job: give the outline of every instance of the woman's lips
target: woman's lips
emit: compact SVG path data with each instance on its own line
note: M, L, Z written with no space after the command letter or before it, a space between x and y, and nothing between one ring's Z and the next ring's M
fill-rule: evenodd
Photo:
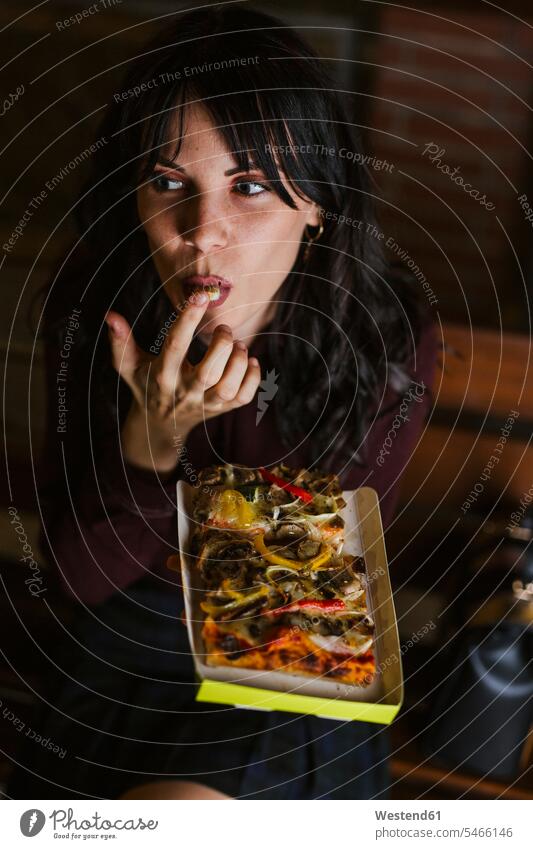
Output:
M185 294L188 298L192 293L205 291L209 294L210 300L207 310L222 305L229 295L232 285L229 281L221 277L211 275L207 276L195 275L184 279L183 284Z

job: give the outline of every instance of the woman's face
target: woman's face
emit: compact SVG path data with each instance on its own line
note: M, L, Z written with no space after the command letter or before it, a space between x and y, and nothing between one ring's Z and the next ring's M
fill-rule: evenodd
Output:
M138 214L147 236L153 260L166 292L173 304L179 307L197 286L211 286L211 296L220 299L211 301L199 325L200 335L207 339L219 323L230 325L235 338L252 337L275 313L275 294L294 265L306 224L316 226L320 223L317 205L299 199L285 182L285 186L299 208L290 209L268 185L263 174L250 162L248 171L239 170L234 157L203 106L188 108L184 128L184 135L178 159L170 163L172 142L163 148L153 179L137 189Z

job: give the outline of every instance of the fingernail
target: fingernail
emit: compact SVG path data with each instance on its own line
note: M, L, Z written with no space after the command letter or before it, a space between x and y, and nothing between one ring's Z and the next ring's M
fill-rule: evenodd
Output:
M234 346L240 350L247 350L247 347L245 343L241 341L236 341Z
M206 293L196 293L190 296L190 301L192 304L200 306L207 302L210 299Z
M253 357L252 356L249 360L249 363L253 366L259 366L259 362L257 358Z

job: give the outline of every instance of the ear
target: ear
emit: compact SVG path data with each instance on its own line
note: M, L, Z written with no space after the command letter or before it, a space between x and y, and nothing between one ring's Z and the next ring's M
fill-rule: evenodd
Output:
M319 227L322 222L321 209L319 205L315 203L311 203L309 207L306 219L306 223L311 227Z

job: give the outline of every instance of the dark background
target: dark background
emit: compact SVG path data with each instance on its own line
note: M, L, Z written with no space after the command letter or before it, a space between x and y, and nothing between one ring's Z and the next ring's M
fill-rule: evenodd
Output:
M533 73L533 12L529 3L507 2L503 12L488 2L409 3L410 9L389 3L337 0L289 0L255 6L279 15L308 38L334 73L340 87L357 92L357 113L349 117L362 129L368 153L389 162L393 169L372 172L378 188L380 225L418 265L435 294L434 316L443 337L444 353L435 388L437 405L403 479L400 513L389 533L388 550L403 638L447 607L453 582L440 580L445 570L455 576L465 568L470 540L508 515L533 482L531 442L533 415L533 383L530 370L531 223L526 222L517 197L524 192L533 200L531 156ZM32 199L55 174L91 143L102 111L120 86L125 66L169 13L181 7L173 2L124 0L59 32L57 23L91 4L71 2L28 3L3 0L0 11L2 101L23 84L26 91L1 118L1 244L5 242ZM16 504L36 553L38 517L31 469L43 436L44 400L41 350L28 317L33 302L72 233L69 212L77 189L86 177L87 163L76 168L46 198L9 255L0 250L2 289L0 333L4 371L5 459L9 475L2 493L3 505ZM0 675L0 698L24 717L34 701L40 673L37 649L55 638L50 619L22 587L19 545L3 508L0 523L1 577L5 591L0 626L6 663ZM394 794L403 799L424 793L435 798L532 794L529 751L524 750L518 780L511 790L460 770L442 770L423 758L411 741L412 730L422 719L428 680L422 675L407 688L414 709L395 725ZM513 407L521 412L503 459L474 509L463 519L459 509L489 458L502 424ZM444 149L443 159L496 205L490 213L435 168L421 152L430 141ZM410 658L425 658L445 640L438 628ZM17 742L0 720L0 746L13 756ZM1 767L0 781L9 768L7 759ZM67 622L70 612L58 605Z

